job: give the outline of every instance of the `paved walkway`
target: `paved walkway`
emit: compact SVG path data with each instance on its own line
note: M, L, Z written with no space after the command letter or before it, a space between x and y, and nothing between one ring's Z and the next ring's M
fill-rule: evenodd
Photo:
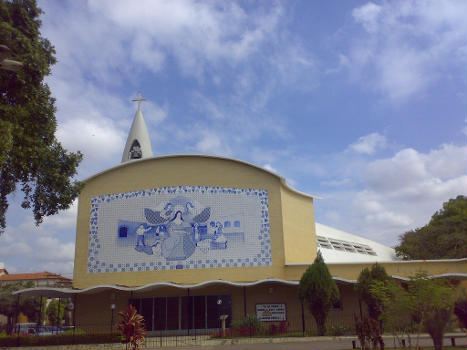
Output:
M173 349L194 350L281 350L343 350L352 349L352 341L357 338L353 336L345 337L316 337L252 338L218 339L209 339L205 337L192 338L194 337L178 336L180 337L163 337L161 344L161 339L156 337L148 338L146 345L142 348L146 350L160 349L175 350ZM45 349L50 350L88 350L97 349L120 350L126 349L124 344L84 344L82 345L73 345L9 348L2 348L2 350L41 350ZM456 335L456 346L460 349L467 349L467 335L460 333L445 334L444 345L451 346L451 341L449 336ZM423 334L420 339L419 345L423 347L433 346L432 340L427 334ZM392 336L384 336L385 347L399 347ZM412 341L414 346L415 340Z

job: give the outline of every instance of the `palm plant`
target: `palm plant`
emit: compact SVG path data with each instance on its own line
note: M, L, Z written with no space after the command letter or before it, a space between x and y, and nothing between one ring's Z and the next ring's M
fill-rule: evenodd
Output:
M122 343L126 344L126 350L130 344L131 350L136 350L140 349L144 342L146 334L144 320L143 316L137 313L136 309L133 305L129 305L125 312L118 312L122 319L119 323L117 328L121 332L122 336Z

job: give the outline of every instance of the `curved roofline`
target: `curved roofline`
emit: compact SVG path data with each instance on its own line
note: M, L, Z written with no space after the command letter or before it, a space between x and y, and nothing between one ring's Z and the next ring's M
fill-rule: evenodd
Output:
M449 278L457 278L463 280L463 279L467 279L467 273L443 273L445 274L433 275L428 275L427 278L430 279ZM396 275L391 275L392 278L404 281L409 281L412 279L410 278L404 277Z
M236 287L252 287L264 283L275 282L294 286L299 285L299 280L287 280L276 278L269 278L250 282L234 282L220 279L218 280L210 280L194 284L179 284L171 282L155 282L141 286L131 287L116 285L99 285L81 289L42 287L37 287L24 289L13 292L12 295L24 294L32 296L44 295L39 292L49 292L44 294L53 297L70 297L76 294L91 294L99 292L101 290L110 290L128 292L149 291L164 287L172 287L182 289L196 289L211 285L220 284ZM430 278L443 278L448 277L462 279L467 279L467 273L446 273L437 275L431 275ZM337 282L341 282L355 284L358 280L352 280L336 276L331 277ZM392 278L407 281L410 279L396 275L391 275Z
M169 155L165 155L139 159L129 160L128 161L106 169L94 174L87 178L81 181L86 182L107 172L109 172L119 168L125 167L138 162L144 162L157 159L161 159L183 157L196 157L209 158L232 161L245 165L247 165L267 173L276 177L280 180L283 186L293 192L308 198L315 199L322 199L322 197L304 193L293 188L286 182L285 178L281 176L276 173L254 164L238 159L221 156L214 155L196 154L173 154Z
M397 264L418 263L425 263L448 262L456 262L467 261L467 258L460 258L456 259L444 259L422 260L401 260L385 261L381 260L372 262L373 261L361 261L353 260L355 261L332 262L327 262L326 265L349 265L353 264L357 265L366 264L372 264L376 263L381 264L393 264L393 263ZM301 263L286 263L285 266L297 266L310 265L314 262L303 262Z

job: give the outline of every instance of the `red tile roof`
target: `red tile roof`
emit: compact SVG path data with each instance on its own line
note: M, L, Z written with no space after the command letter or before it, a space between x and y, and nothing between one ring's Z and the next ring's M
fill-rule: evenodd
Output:
M32 280L56 279L71 281L71 279L65 277L60 275L45 271L44 272L36 273L29 273L11 274L7 274L0 276L0 281L11 281Z

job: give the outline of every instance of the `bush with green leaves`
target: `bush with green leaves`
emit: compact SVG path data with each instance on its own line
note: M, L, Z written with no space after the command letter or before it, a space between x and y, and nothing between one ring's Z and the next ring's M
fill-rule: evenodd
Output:
M121 342L126 344L126 348L131 347L131 350L137 350L141 348L145 341L146 333L144 320L143 316L139 314L134 306L130 304L126 310L118 313L121 318L121 320L118 325L118 329L121 333L122 338Z
M256 335L261 331L262 327L261 323L255 315L251 315L247 314L243 319L233 321L231 324L231 328L234 330L233 335L248 336Z
M17 347L18 345L23 346L44 346L61 345L61 346L73 344L91 344L114 343L119 343L121 339L119 334L99 333L94 334L64 334L41 336L28 336L30 335L22 336L14 335L0 336L0 348L8 347Z

